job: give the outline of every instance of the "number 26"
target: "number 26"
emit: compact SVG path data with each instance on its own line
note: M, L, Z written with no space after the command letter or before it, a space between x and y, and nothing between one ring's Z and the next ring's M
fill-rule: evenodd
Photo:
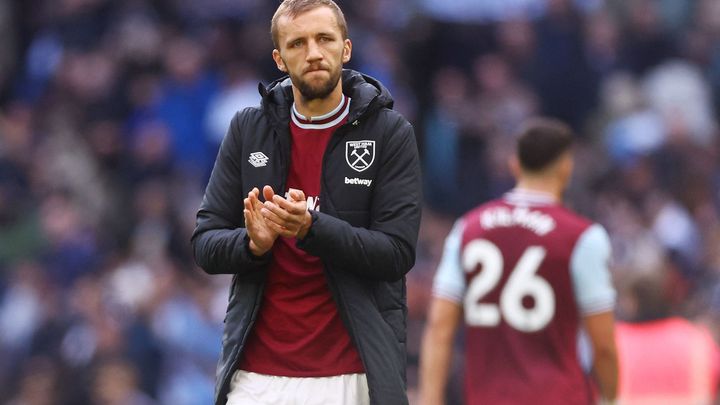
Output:
M502 316L511 327L523 332L535 332L545 327L553 318L555 311L555 296L550 283L536 273L545 257L547 251L541 246L531 246L526 249L515 266L501 292L499 305L492 303L481 303L480 300L496 286L501 279L504 263L502 252L494 243L483 239L478 239L470 242L462 252L462 265L465 272L474 272L480 264L481 271L470 283L464 301L466 323L471 326L492 327L499 325ZM524 296L533 297L534 303L533 308L526 308L522 302Z

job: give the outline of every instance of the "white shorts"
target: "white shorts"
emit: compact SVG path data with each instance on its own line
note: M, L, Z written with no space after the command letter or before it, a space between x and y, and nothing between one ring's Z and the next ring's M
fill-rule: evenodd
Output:
M273 376L238 370L233 374L227 399L226 405L369 405L369 393L366 374L349 374L326 377L295 377Z

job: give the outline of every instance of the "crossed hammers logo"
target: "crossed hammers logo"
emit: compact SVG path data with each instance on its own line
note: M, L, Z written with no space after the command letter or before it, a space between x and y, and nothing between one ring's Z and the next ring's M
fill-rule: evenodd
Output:
M359 172L363 171L372 165L375 157L375 140L361 140L359 141L346 141L346 161L351 168Z
M358 153L357 149L355 149L351 152L351 156L353 156L357 158L351 164L351 166L356 167L359 162L362 162L362 165L358 166L361 168L365 167L369 165L367 161L363 160L365 156L370 154L370 152L365 148L362 153L363 154L358 154Z

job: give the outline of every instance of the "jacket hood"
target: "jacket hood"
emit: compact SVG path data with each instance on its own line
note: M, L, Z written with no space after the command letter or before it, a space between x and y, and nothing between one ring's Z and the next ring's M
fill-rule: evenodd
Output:
M381 108L393 108L394 101L388 89L383 86L378 80L368 75L349 69L343 69L341 78L342 82L343 93L351 99L348 121L352 121L366 114ZM261 82L258 87L262 98L262 106L273 120L277 122L285 122L289 120L290 108L294 99L291 80L287 75L272 82L265 87Z

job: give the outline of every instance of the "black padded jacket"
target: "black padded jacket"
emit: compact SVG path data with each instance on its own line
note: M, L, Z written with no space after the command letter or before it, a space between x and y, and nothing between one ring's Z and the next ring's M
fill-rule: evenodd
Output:
M402 116L392 109L393 101L388 91L375 79L351 70L342 70L343 92L352 99L347 123L334 131L323 157L319 211L311 211L313 223L306 237L297 243L298 247L322 260L330 289L342 319L358 351L366 371L371 404L406 405L406 295L405 274L413 267L421 213L421 184L418 154L413 128ZM289 78L285 77L265 86L260 85L261 105L238 112L233 119L219 151L197 218L196 228L192 236L192 246L196 263L209 274L233 274L217 373L215 405L225 404L231 378L236 368L246 340L258 313L271 254L256 257L250 253L243 215L243 199L251 189L269 184L276 190L285 190L290 154L289 120L293 96Z

